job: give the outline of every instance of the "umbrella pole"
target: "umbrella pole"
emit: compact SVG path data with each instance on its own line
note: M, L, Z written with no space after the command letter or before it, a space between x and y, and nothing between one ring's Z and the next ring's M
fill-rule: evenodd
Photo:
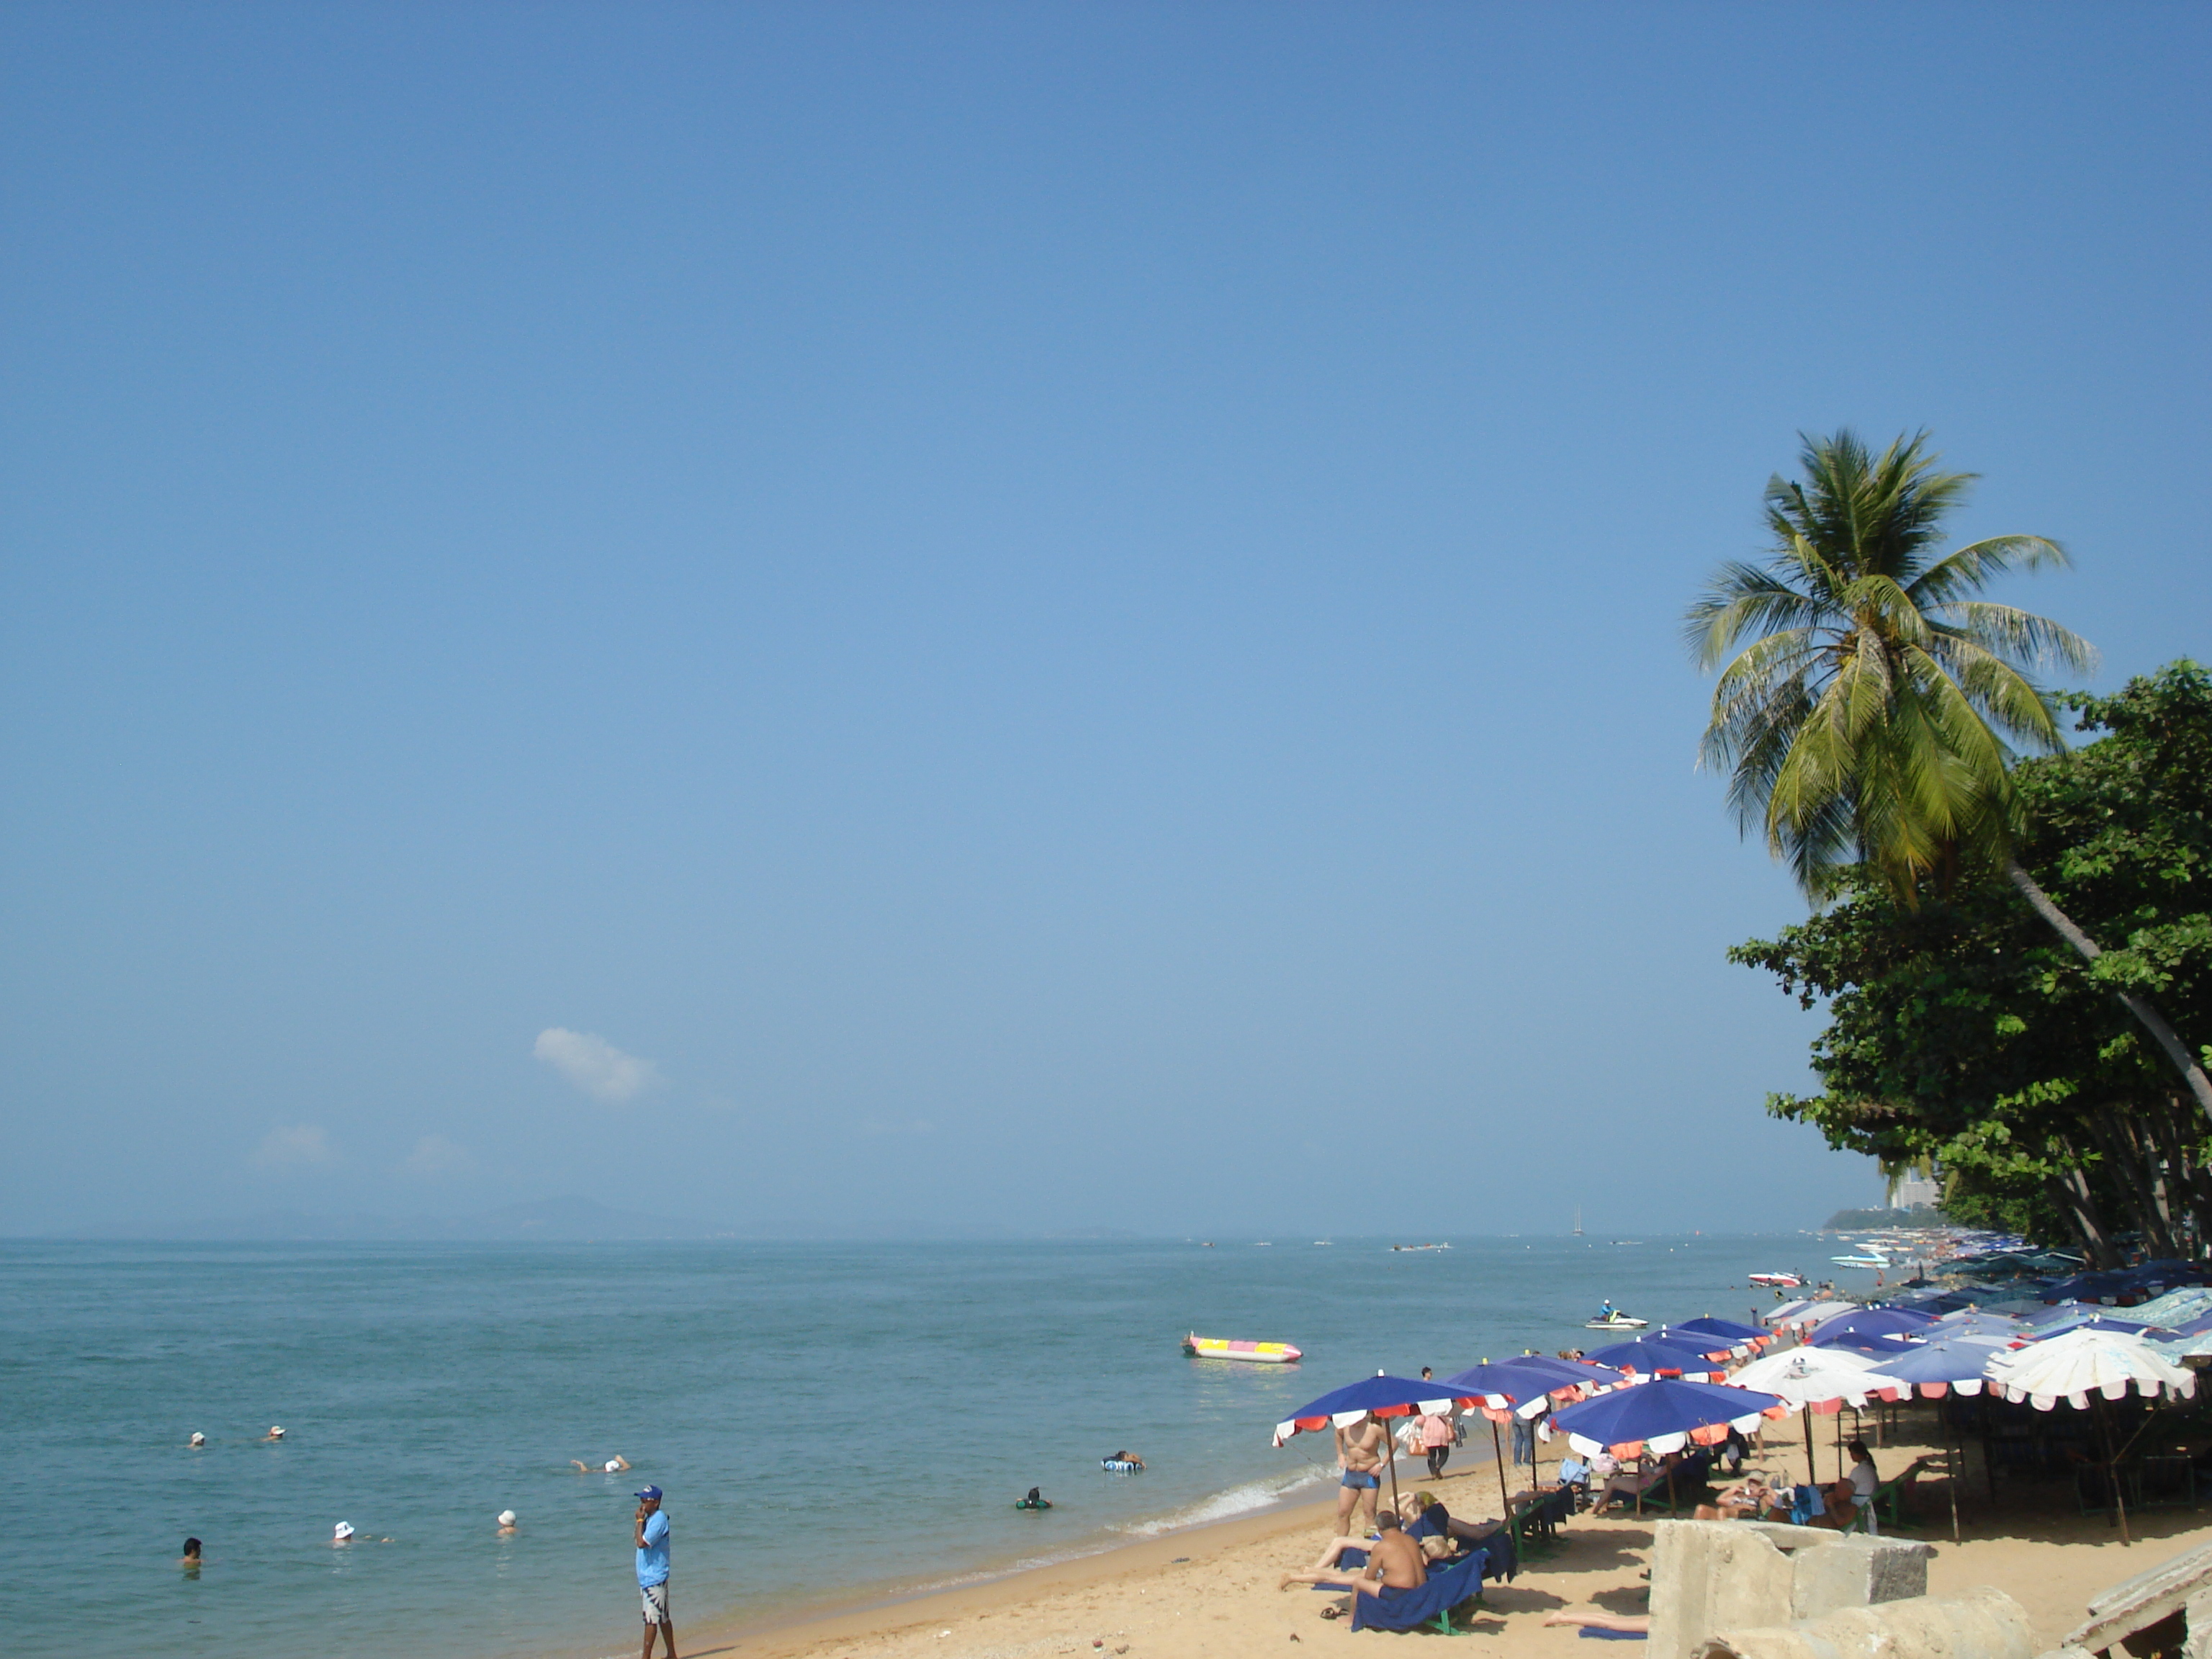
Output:
M2130 1544L2124 1500L2107 1411L2100 1397L2093 1405L2107 1453L2107 1477L2111 1488L2113 1507L2124 1547Z
M1493 1439L1493 1462L1498 1476L1501 1496L1502 1515L1510 1527L1511 1523L1511 1502L1508 1494L1503 1451L1500 1443L1496 1423L1493 1419L1490 1424Z
M1964 1477L1966 1457L1962 1434L1953 1437L1957 1445L1956 1457L1948 1483L1955 1546L1962 1543L1958 1511L1958 1492ZM1938 1401L1939 1413L1943 1402Z
M1397 1445L1395 1437L1386 1429L1383 1438L1391 1486L1393 1512L1399 1515L1401 1523L1403 1519L1395 1468Z
M1809 1402L1801 1407L1804 1419L1808 1471L1808 1482L1816 1486L1818 1483L1816 1456L1814 1436L1813 1414Z

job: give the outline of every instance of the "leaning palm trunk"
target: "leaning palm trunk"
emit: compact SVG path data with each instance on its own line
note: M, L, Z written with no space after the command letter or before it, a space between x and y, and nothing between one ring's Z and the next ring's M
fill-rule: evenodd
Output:
M2114 994L2148 1033L2184 1079L2203 1115L2212 1123L2212 1081L2150 1000L2127 990L2115 988ZM2087 961L2094 963L2104 953L2100 946L2055 904L2016 859L2007 859L2004 873L2040 916Z

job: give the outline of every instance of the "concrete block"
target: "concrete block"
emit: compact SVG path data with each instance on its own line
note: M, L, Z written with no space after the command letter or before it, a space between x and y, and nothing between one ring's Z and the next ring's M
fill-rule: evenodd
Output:
M1791 1616L1793 1576L1790 1556L1768 1535L1769 1529L1732 1522L1662 1522L1656 1526L1651 1571L1651 1626L1647 1648L1649 1659L1693 1659L1704 1638L1716 1629L1786 1623Z
M1842 1608L1805 1624L1729 1630L1714 1633L1688 1652L1685 1659L2033 1659L2033 1636L2026 1609L2002 1591L1984 1587L1957 1596L1911 1598L1875 1606Z
M1797 1623L1816 1619L1842 1608L1876 1605L1926 1595L1928 1564L1934 1553L1930 1546L1911 1540L1827 1534L1831 1541L1820 1547L1801 1550L1793 1555L1793 1590L1790 1617Z

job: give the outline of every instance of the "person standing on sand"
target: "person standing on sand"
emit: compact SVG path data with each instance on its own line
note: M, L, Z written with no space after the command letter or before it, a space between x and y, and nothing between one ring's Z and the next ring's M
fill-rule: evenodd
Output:
M1453 1445L1453 1428L1449 1416L1441 1413L1425 1413L1419 1419L1420 1440L1431 1479L1441 1479Z
M1336 1531L1346 1533L1355 1508L1364 1508L1366 1527L1372 1528L1375 1524L1385 1434L1382 1423L1370 1413L1349 1426L1338 1426L1334 1431L1340 1475Z
M652 1659L656 1627L662 1635L668 1659L677 1659L677 1649L669 1603L670 1548L670 1522L659 1508L664 1494L657 1486L650 1485L636 1494L640 1501L635 1519L637 1577L641 1591L644 1630L641 1659Z

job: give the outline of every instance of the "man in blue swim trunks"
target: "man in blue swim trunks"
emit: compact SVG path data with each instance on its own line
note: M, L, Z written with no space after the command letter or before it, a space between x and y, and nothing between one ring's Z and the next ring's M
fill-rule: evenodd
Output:
M1384 1428L1379 1420L1369 1414L1349 1425L1338 1425L1334 1431L1340 1475L1336 1529L1340 1534L1350 1532L1349 1522L1356 1507L1364 1509L1364 1526L1370 1530L1375 1525L1383 1449L1387 1444Z

